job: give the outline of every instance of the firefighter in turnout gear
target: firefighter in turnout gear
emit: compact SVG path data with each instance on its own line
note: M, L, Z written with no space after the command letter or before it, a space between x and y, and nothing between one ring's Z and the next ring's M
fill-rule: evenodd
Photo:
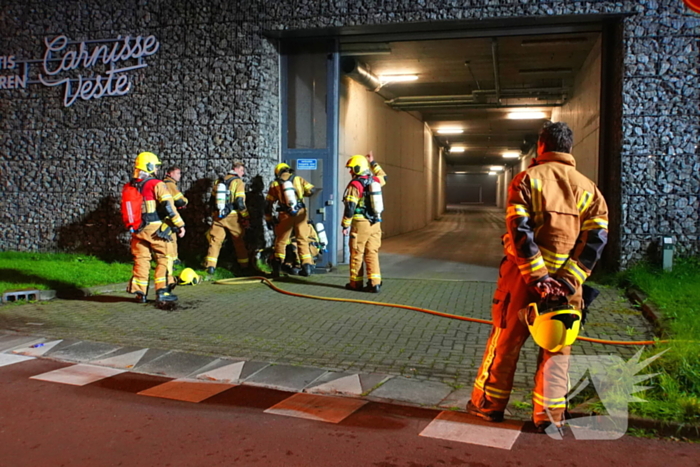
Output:
M187 205L188 201L181 192L178 185L181 179L181 168L177 166L172 166L167 169L166 174L163 180L173 198L174 205L178 210L182 209ZM177 234L173 232L171 240L171 251L169 255L175 265L180 264L178 253Z
M381 227L381 215L383 208L383 204L381 196L381 187L385 185L386 174L375 160L371 151L367 156L357 155L350 158L346 165L349 169L352 179L345 191L343 200L345 207L342 223L343 235L350 236L349 242L350 254L350 282L345 285L347 289L359 291L363 289L364 269L366 266L368 279L367 286L363 290L375 293L379 293L382 283L378 253L381 245L382 232Z
M135 187L142 197L141 216L140 226L132 230L131 251L134 261L132 277L127 288L127 292L136 294L138 302L145 303L149 284L150 261L153 255L156 261L155 284L157 302L175 302L178 298L171 292L177 283L172 274L172 261L169 256L172 231L182 238L185 234L185 226L175 207L172 196L165 183L155 177L161 162L155 154L148 152L141 152L136 159L133 179L125 186Z
M298 255L301 262L301 276L308 276L312 274L314 266L308 243L309 234L308 213L302 198L312 196L315 187L301 177L295 175L289 164L281 163L275 167L275 179L270 185L266 199L265 218L268 228L273 229L275 233L274 252L274 257L271 262L274 277L279 277L281 268L286 256L286 249L293 232L295 236ZM273 215L276 205L278 216L275 222Z
M542 128L537 145L537 157L534 165L514 177L509 187L506 216L507 233L503 237L505 257L500 266L499 277L492 305L493 326L467 408L468 412L490 421L501 421L511 392L520 349L530 334L528 326L532 327L536 343L541 345L533 395L533 421L542 433L553 423L558 429L563 423L567 405L568 360L574 335L578 329L582 307L582 287L598 260L607 241L608 213L606 202L595 184L575 169L575 160L571 154L573 135L567 124L547 122ZM536 304L544 305L553 300L561 300L569 306L569 310L538 314ZM523 320L523 313L531 316Z
M205 261L205 266L208 274L213 274L216 268L221 247L226 238L227 233L231 235L238 263L243 273L249 273L249 258L244 238L245 232L250 226L249 213L246 206L245 184L242 178L245 173L245 167L242 161L234 161L233 169L215 183L212 192L213 214L212 212L213 223L207 235L209 246Z

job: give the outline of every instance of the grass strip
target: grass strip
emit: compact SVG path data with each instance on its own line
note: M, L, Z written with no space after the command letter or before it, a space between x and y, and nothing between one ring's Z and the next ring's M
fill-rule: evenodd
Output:
M663 326L669 332L670 342L666 344L660 344L645 350L643 357L647 358L667 349L667 352L648 367L648 371L659 375L648 382L650 389L640 395L647 403L632 403L630 409L636 414L657 419L685 423L700 424L700 258L685 258L677 261L672 271L665 271L647 263L637 264L619 275L619 286L633 286L643 291L651 302L657 306L662 313Z

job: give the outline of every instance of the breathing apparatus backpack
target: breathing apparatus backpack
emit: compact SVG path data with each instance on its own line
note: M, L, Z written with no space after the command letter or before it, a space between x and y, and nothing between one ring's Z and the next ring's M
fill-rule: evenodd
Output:
M295 216L305 205L297 197L297 192L294 186L294 180L296 176L292 174L289 179L285 180L280 179L276 180L282 189L285 206L278 210L286 212L293 216Z
M145 220L142 215L142 208L144 200L143 193L146 187L159 182L159 180L152 178L148 178L143 180L133 179L125 184L122 190L121 209L123 221L125 228L131 232L139 232L145 224Z
M219 178L216 185L215 200L215 204L216 208L219 212L219 217L223 218L227 216L226 208L229 203L230 192L226 183L225 183L223 178Z
M381 184L378 178L374 176L360 177L351 181L351 183L359 192L359 198L363 200L363 206L356 207L356 212L363 215L369 220L370 224L374 224L382 221L381 215L383 211L383 201L381 188Z

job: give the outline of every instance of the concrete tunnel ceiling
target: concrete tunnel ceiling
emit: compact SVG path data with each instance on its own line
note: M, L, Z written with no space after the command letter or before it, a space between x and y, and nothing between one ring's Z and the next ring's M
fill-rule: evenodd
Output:
M343 57L351 57L367 66L372 75L380 77L401 74L418 75L415 81L385 83L377 92L395 109L419 112L437 136L442 146L466 148L462 153L452 152L447 155L447 163L452 166L485 166L513 163L518 159L504 159L502 154L507 151L519 152L527 139L532 144L544 119L509 119L507 114L524 109L544 112L548 119L553 106L564 104L571 96L575 78L598 39L599 32L582 33L529 35L518 36L388 42L384 43L348 43L340 45ZM455 135L438 134L438 130L447 127L464 128L464 133Z

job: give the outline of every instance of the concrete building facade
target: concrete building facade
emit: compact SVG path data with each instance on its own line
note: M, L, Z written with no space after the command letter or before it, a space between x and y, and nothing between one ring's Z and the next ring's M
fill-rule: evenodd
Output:
M580 100L570 103L584 109L601 94L600 120L577 120L577 145L601 152L586 168L596 174L611 206L612 261L623 266L641 258L661 235L672 235L681 253L699 252L700 206L700 83L697 78L700 17L678 0L606 1L450 0L422 1L386 0L330 1L124 0L83 1L4 0L0 10L0 250L80 250L92 253L124 251L125 235L119 221L118 202L121 187L128 179L136 153L153 150L168 164L184 166L182 189L193 202L184 215L188 225L189 248L203 249L203 233L206 228L205 201L212 179L236 157L247 162L251 209L260 213L263 193L282 154L280 131L282 123L280 43L295 37L335 37L397 31L407 34L498 25L537 26L597 21L605 25L600 57L590 57L590 63L603 63L599 87L582 75ZM340 99L339 168L346 156L373 150L390 173L386 232L392 235L420 228L441 213L445 204L445 163L429 129L409 113L375 109L372 129L351 118L360 103ZM268 236L260 221L251 235L262 245ZM359 94L354 84L345 82L346 95ZM414 186L425 186L429 196L417 196ZM101 57L91 57L98 46L106 46ZM400 209L401 202L412 207L410 216ZM390 119L381 113L401 114ZM567 119L564 107L558 117ZM339 187L345 183L340 170Z

